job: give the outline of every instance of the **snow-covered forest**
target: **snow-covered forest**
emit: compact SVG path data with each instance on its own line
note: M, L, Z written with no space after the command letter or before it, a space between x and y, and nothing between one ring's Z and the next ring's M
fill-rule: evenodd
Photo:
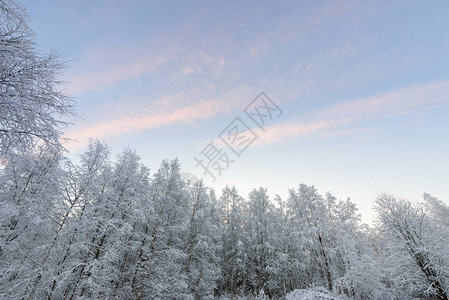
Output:
M349 201L339 201L330 194L319 195L314 187L302 184L291 190L288 199L269 199L265 188L254 189L245 199L233 187L226 188L217 195L200 182L193 185L185 184L180 177L179 161L164 161L152 176L133 151L125 150L112 162L108 149L102 142L92 141L78 165L73 164L61 155L44 148L25 154L8 155L1 176L1 298L7 299L206 299L220 296L261 295L271 298L281 298L293 290L319 287L351 299L431 299L446 299L449 282L449 253L447 237L449 230L449 207L426 193L421 203L413 203L382 194L376 202L378 225L373 229L361 224L355 205Z
M158 170L150 172L133 150L125 149L116 157L111 157L107 143L92 139L76 165L64 155L62 132L66 119L74 115L74 101L59 90L58 73L64 67L56 54L43 54L37 50L22 7L9 0L0 0L1 17L0 36L0 299L235 299L246 297L252 299L406 299L449 299L449 206L427 193L419 204L387 194L379 195L374 206L377 216L374 227L362 224L356 205L349 200L337 200L331 193L319 194L314 186L303 184L291 188L286 199L270 198L266 188L257 187L248 195L242 195L231 185L220 191L214 191L202 182L186 182L181 179L181 162L175 159L162 161Z

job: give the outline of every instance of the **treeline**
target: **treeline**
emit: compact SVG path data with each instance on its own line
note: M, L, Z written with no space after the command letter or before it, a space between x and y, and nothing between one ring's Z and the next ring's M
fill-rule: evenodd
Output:
M179 161L164 161L152 176L134 151L124 150L113 163L110 158L108 147L99 141L92 141L77 166L57 152L48 151L43 148L31 154L18 154L10 156L0 174L0 299L210 299L223 296L249 295L281 298L293 290L319 286L352 299L447 299L449 283L449 207L426 193L422 203L413 203L386 195L380 195L375 204L378 217L375 229L362 224L356 207L350 200L338 200L330 194L320 195L314 187L301 184L297 189L290 189L288 199L269 199L266 188L254 189L245 200L234 188L226 187L218 196L201 182L186 184L180 177Z

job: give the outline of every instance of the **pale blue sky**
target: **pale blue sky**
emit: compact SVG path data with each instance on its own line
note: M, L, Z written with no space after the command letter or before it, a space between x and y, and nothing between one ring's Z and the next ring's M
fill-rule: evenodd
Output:
M313 184L323 193L329 191L339 198L350 197L359 207L365 221L373 219L372 204L378 192L386 192L418 200L425 191L445 200L449 199L448 169L449 137L449 3L445 1L216 1L81 1L25 1L40 48L61 51L72 66L63 77L72 83L66 88L79 102L78 112L83 118L67 130L67 136L80 140L67 146L73 156L79 155L88 137L107 139L115 153L127 145L135 149L154 172L163 158L180 158L184 171L200 176L203 171L196 167L194 158L212 139L236 161L213 183L207 175L205 181L218 190L226 184L234 184L244 197L253 187L267 186L271 195L278 194L285 198L288 189L302 183ZM259 139L238 158L217 139L218 134L238 115L247 122L243 109L263 90L285 113L274 120L263 131L253 126Z

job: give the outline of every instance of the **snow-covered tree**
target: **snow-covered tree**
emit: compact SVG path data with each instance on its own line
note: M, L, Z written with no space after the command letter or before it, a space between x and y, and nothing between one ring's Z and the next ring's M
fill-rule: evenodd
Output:
M0 0L0 7L0 139L0 160L4 160L8 154L27 151L40 143L61 150L62 146L60 140L62 129L67 123L60 118L73 115L72 100L60 90L60 83L57 78L58 73L63 69L63 65L56 53L46 54L42 53L37 49L33 39L34 33L28 26L28 18L23 7L11 0Z
M177 159L173 161L163 161L160 168L153 177L151 184L150 198L154 206L154 217L148 224L149 241L145 243L140 269L141 271L134 285L135 290L139 290L139 295L144 295L153 299L186 299L190 297L184 263L187 257L185 246L188 235L189 213L188 205L189 195L184 183L180 177L180 165Z
M143 223L147 222L146 217L151 208L147 195L149 189L147 169L139 162L139 158L133 151L125 150L119 155L116 163L107 177L104 185L93 195L92 199L83 212L83 217L77 225L80 229L77 234L81 238L78 243L80 254L71 279L64 293L67 298L85 297L98 299L116 297L131 291L131 283L129 279L135 264L136 252L141 238L139 234ZM105 272L109 276L104 276Z
M378 215L379 227L387 240L386 245L390 259L390 273L395 280L394 284L400 289L407 291L409 297L424 297L447 300L449 287L449 262L448 231L441 229L425 210L425 206L421 203L414 204L409 201L396 198L390 195L382 194L377 198L375 208Z
M215 291L217 287L217 280L220 274L219 255L221 239L219 234L221 227L221 220L215 195L209 193L203 182L199 181L190 187L190 218L188 230L188 237L186 253L187 254L186 267L189 288L195 299L213 299Z
M230 188L226 185L219 200L222 213L223 222L221 266L222 274L220 280L220 291L230 293L232 299L237 294L246 291L248 275L246 272L245 266L247 261L246 244L246 237L244 232L245 218L245 203L243 199L238 193L235 187Z
M97 198L106 191L110 176L109 153L108 147L103 143L97 140L91 140L86 150L81 156L81 161L79 166L75 165L69 161L63 166L66 174L62 196L65 206L59 228L60 230L55 246L52 250L51 256L54 257L54 266L52 271L45 275L52 279L50 284L41 283L42 289L47 290L48 298L62 298L64 293L68 293L70 289L68 285L73 279L74 274L80 262L82 253L85 248L87 231L91 229L91 223L89 217L91 208Z
M296 226L295 235L293 241L292 250L298 252L296 257L301 263L301 269L306 275L301 281L299 287L304 288L311 284L325 286L332 291L334 277L331 262L333 254L331 236L329 230L330 224L325 201L313 186L307 186L302 183L297 191L291 189L288 201L288 215L291 221Z
M271 273L270 268L273 264L274 246L271 244L272 240L271 235L272 233L270 224L276 222L273 215L274 211L274 206L270 201L267 193L267 189L260 188L252 191L249 195L247 211L248 217L248 221L246 225L246 231L248 243L248 257L247 266L249 277L248 281L253 294L257 295L262 291L270 296L271 292L267 284Z
M291 267L295 268L295 257L291 251L290 245L292 241L291 239L294 228L290 226L292 224L287 220L286 209L286 203L282 200L280 196L276 195L275 199L271 207L270 220L267 225L268 227L268 244L271 250L268 259L268 263L266 268L267 280L265 283L266 294L272 297L278 298L284 296L292 287Z
M369 240L371 229L365 225L360 224L360 216L356 207L348 198L346 201L338 201L329 192L326 196L329 214L331 221L330 233L335 237L335 254L332 263L337 278L334 285L334 290L349 297L357 299L388 299L392 298L384 282L384 276L381 265L376 256Z
M60 216L64 205L60 200L60 195L64 175L60 166L61 155L46 148L40 148L37 152L13 156L0 172L0 262L1 271L0 278L0 298L13 299L27 298L34 288L42 275L49 267L47 261L52 241L56 238L60 227Z
M426 208L426 209L431 215L434 221L440 226L449 230L449 206L442 201L435 197L434 197L427 193L424 193L423 197L425 202Z

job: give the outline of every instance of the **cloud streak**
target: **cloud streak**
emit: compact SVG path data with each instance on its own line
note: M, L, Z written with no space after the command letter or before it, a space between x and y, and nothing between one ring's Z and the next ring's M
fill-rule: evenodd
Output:
M319 134L322 136L330 136L334 130L342 126L347 125L358 126L355 124L368 120L390 118L406 114L417 113L424 110L433 109L444 103L449 101L449 81L438 82L406 88L378 96L364 98L353 101L348 101L314 112L308 122L290 122L269 127L264 133L260 135L255 145L264 146L276 143L283 142L306 136L313 134ZM345 132L351 133L355 131L346 129Z
M298 138L317 134L323 137L332 136L335 132L352 134L354 130L349 128L341 129L341 127L348 126L356 127L360 122L368 120L390 118L406 114L416 113L428 109L434 109L449 100L449 80L413 87L409 87L381 95L349 101L316 111L312 112L305 122L293 121L268 127L263 133L259 134L259 139L255 141L255 146L266 146L271 144L291 141ZM185 124L190 124L195 121L208 120L220 115L228 113L234 109L242 107L243 101L225 101L229 99L236 99L237 90L227 94L223 99L209 100L202 100L177 108L173 104L154 113L142 114L147 108L143 107L133 111L126 111L121 107L116 108L122 112L115 114L114 119L76 128L72 131L67 133L67 137L81 142L81 144L73 142L67 147L71 150L78 148L89 138L93 137L100 138L108 138L125 134L132 134L174 125ZM169 102L181 103L178 96L169 99Z
M140 116L131 116L128 114L124 114L115 119L75 129L74 131L68 132L66 136L71 139L81 142L85 142L88 138L107 138L119 135L137 133L146 130L150 130L167 126L192 122L196 120L202 120L211 118L217 114L221 108L220 102L214 101L202 101L202 102L181 108L168 112L161 112ZM76 143L71 143L68 148L76 148Z
M196 121L209 120L221 115L228 115L237 109L243 109L247 103L250 95L255 94L252 89L242 86L228 92L218 97L212 97L200 92L190 91L159 99L152 101L140 101L140 105L134 108L129 108L129 103L125 102L116 105L112 111L108 111L106 119L95 122L90 122L83 126L78 125L67 132L65 137L72 140L66 147L69 151L73 151L83 146L89 138L96 138L105 139L126 134L135 134L140 132L153 130L165 127L183 124L190 124Z

